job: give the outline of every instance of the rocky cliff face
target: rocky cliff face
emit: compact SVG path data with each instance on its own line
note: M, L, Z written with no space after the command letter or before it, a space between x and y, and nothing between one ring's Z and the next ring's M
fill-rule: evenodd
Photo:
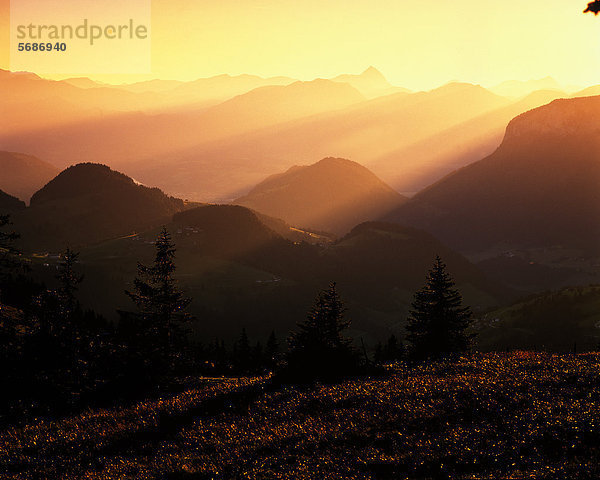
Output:
M581 136L588 137L589 141L597 142L600 138L600 96L571 99L558 99L545 106L523 113L511 121L507 127L503 146L512 145L513 142L521 142L529 138L533 141L539 141L539 137L550 137L554 139L563 139L567 138L576 139Z

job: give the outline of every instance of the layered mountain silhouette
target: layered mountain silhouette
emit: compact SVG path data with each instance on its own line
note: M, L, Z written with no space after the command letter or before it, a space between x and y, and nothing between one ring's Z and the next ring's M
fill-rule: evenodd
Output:
M125 167L148 183L156 184L185 198L196 198L197 193L189 190L190 179L179 172L203 172L194 179L194 186L203 185L201 191L215 201L234 198L272 172L283 170L311 158L324 158L334 153L339 157L360 159L360 163L368 167L384 155L426 140L439 132L510 104L508 100L493 94L480 87L466 84L453 84L428 92L394 94L351 105L344 109L305 117L212 142L178 152L175 158L169 156L169 165L178 173L164 176L166 160L155 158ZM388 159L385 165L377 161L378 174L386 183L388 177L399 181L398 171L403 170L408 177L411 173L410 157L401 154ZM432 157L446 145L432 142L423 151ZM413 191L413 186L405 182L401 191ZM498 136L511 116L498 127ZM448 172L444 170L439 176L429 175L435 181ZM219 168L215 168L214 158L219 158ZM475 142L480 139L481 135L474 135ZM403 168L404 162L409 163L408 169Z
M67 168L31 197L30 207L15 217L16 229L22 233L23 241L30 249L61 250L68 246L76 247L95 243L108 239L144 230L168 221L173 214L185 208L183 201L166 195L156 188L149 188L136 183L130 178L103 165L84 163Z
M347 297L356 335L383 336L390 331L400 332L414 291L420 284L436 253L444 256L469 302L476 307L497 306L507 293L504 288L487 280L475 266L425 232L392 224L371 222L359 225L339 241L323 245L287 239L284 223L236 205L209 205L186 209L184 202L166 196L158 190L144 187L128 177L105 166L87 163L69 167L34 195L28 209L20 202L20 210L14 214L15 230L21 233L26 252L59 251L68 245L81 251L86 277L80 292L82 301L112 319L116 308L127 308L123 292L135 274L137 262L151 262L154 249L152 243L161 224L167 225L177 248L178 279L186 292L196 299L190 311L203 321L197 328L199 333L229 337L243 325L259 334L267 334L273 327L285 333L302 319L315 291L335 279ZM297 168L298 172L332 168L337 173L348 170L350 178L374 178L365 168L347 160L325 159L312 166ZM47 265L34 261L34 269L44 279L48 274ZM374 184L379 189L382 184L375 177Z
M591 253L600 251L600 153L600 96L571 99L561 99L516 117L508 126L501 146L490 156L458 171L416 195L410 203L400 207L390 218L426 229L451 246L465 252L484 252L496 248L552 247L573 248Z
M284 77L276 77L268 79L247 75L235 76L223 75L191 82L156 80L127 85L113 85L96 82L84 77L56 81L45 79L31 73L0 70L0 87L11 95L4 95L0 100L0 104L5 114L0 121L3 135L16 134L67 125L84 121L101 121L106 117L118 116L126 112L140 112L156 114L159 112L196 110L217 104L261 86L290 84L295 80ZM33 107L36 112L35 116L29 115Z
M431 266L432 260L437 254L443 258L458 283L471 302L478 305L492 304L500 298L506 298L511 295L509 290L490 280L474 265L464 257L443 244L427 232L414 228L382 222L367 222L357 226L349 233L337 242L327 248L323 255L323 268L329 270L328 274L333 278L337 272L343 273L342 280L360 288L352 293L359 298L381 298L383 291L388 297L388 301L392 303L395 294L397 300L409 303L413 292L422 286L424 276ZM365 284L361 279L370 278L369 284Z
M214 139L224 136L229 136L265 127L271 125L328 111L341 109L360 102L366 99L356 89L347 84L342 84L328 80L317 79L309 82L295 82L289 85L260 87L226 101L202 113L198 120L202 121L203 126L202 135Z
M215 173L182 159L182 151L194 150L196 158L202 155L202 145L308 116L339 109L364 101L364 97L350 85L326 80L317 80L309 82L295 82L290 85L261 87L208 108L190 108L183 110L168 110L151 113L130 110L119 112L112 110L94 115L71 116L58 103L47 107L53 112L63 112L63 118L54 119L41 113L45 123L37 127L30 122L28 131L13 133L8 124L0 132L0 143L8 148L35 154L43 153L43 158L61 168L80 162L82 151L88 161L104 163L133 175L147 183L157 185L154 180L162 177L161 184L169 190L186 194L195 190L196 180L207 179L208 185L215 184ZM78 95L72 95L80 110L91 104L78 98L84 94L101 100L100 88L81 89L65 83L60 89L78 90ZM56 85L41 79L32 82L45 85L39 99L40 109L44 108L44 98L49 97L60 103L62 97L55 92ZM186 189L172 189L165 179L181 179L179 169L186 164L184 178ZM23 115L30 111L31 105L18 103L18 95L12 95L17 110ZM26 99L34 104L38 99L33 94ZM147 169L163 172L157 175L148 175ZM253 181L257 181L266 174L261 171ZM142 94L120 91L124 94L137 96ZM19 85L23 92L29 91L26 85ZM13 92L18 89L14 87L6 90ZM240 156L233 160L239 164Z
M233 76L225 74L207 78L203 78L189 82L181 82L173 88L165 88L169 84L159 81L141 82L123 87L131 91L164 91L168 90L170 95L194 102L207 104L211 103L215 104L245 93L257 88L267 86L281 86L288 85L295 82L295 79L283 76L264 78L254 75L241 75Z
M541 90L530 94L520 100L503 107L487 112L431 135L426 138L383 155L369 163L370 169L398 191L416 193L454 171L487 156L495 151L502 141L508 123L519 114L549 103L555 99L565 97L564 93L556 90Z
M503 82L495 87L490 88L491 91L499 95L510 97L523 97L539 90L551 90L562 91L563 89L561 85L556 80L551 77L546 77L539 79L524 81L512 80Z
M413 193L448 173L490 153L499 145L505 124L516 115L562 95L557 91L538 92L515 103L475 85L452 83L428 92L390 94L365 101L365 85L377 85L382 88L388 83L376 69L370 68L360 75L341 76L332 81L295 82L285 78L268 79L221 76L191 82L153 81L127 86L112 87L79 79L51 82L32 75L4 74L11 81L6 86L18 111L28 111L33 101L43 113L47 101L67 102L71 97L81 116L70 117L68 126L60 119L47 118L50 126L9 136L4 130L0 139L4 147L33 153L61 167L79 162L83 151L87 160L104 163L182 198L206 201L230 201L273 172L289 168L307 158L321 158L331 155L358 159L397 191ZM168 108L149 110L142 104L146 95L159 96L172 107L176 90L196 88L193 84L219 89L221 85L238 85L239 90L270 81L283 84L259 87L206 109L206 104L191 103L184 109ZM49 112L69 112L57 104L47 105ZM223 86L223 96L238 92Z
M600 85L596 85L594 86L588 87L573 94L573 97L580 97L595 96L600 95Z
M95 88L82 88L67 81L55 81L42 78L34 74L24 72L14 73L0 69L0 89L8 93L0 98L0 106L4 114L0 118L0 130L5 138L14 135L29 135L33 132L43 132L47 129L66 128L80 122L95 120L125 112L151 109L168 103L168 99L152 92L138 94L100 84ZM29 152L34 150L27 148L9 148L4 149ZM44 158L53 161L51 156L39 155ZM75 83L81 85L82 79Z
M383 75L377 69L371 66L359 75L343 74L333 78L334 81L348 83L359 91L368 98L374 98L380 96L403 92L407 93L411 91L401 87L396 87L390 84Z
M329 157L309 166L295 166L283 173L271 176L256 186L246 195L233 202L283 220L292 225L340 234L345 233L358 223L379 218L392 211L407 200L380 180L366 168L357 163L345 159Z
M222 201L237 197L272 172L283 170L311 158L324 158L337 151L340 157L359 159L367 168L381 154L432 136L441 129L462 123L466 120L505 105L507 101L476 86L460 88L448 86L436 91L413 94L397 94L359 103L338 111L318 114L212 142L178 152L169 158L170 175L165 175L167 159L158 157L122 167L146 181L186 198L207 198L212 201ZM409 157L400 155L389 160L390 167L380 171L398 181L397 171L404 170L409 177L411 165L405 170L402 163L411 161ZM446 145L432 142L424 151L433 156ZM193 177L194 190L189 189L194 172L202 173ZM444 175L445 171L440 176L430 175L435 181ZM214 157L219 159L219 167L215 167ZM497 127L500 133L506 124ZM465 102L470 108L464 110ZM199 193L209 197L198 197ZM411 191L410 187L402 191Z
M33 156L19 153L0 151L0 188L6 192L19 198L24 201L28 201L33 194L56 176L60 172L56 167Z
M109 85L101 82L94 81L86 77L72 77L63 80L64 82L79 88L85 88L83 89L92 88L101 88Z
M29 152L61 168L80 162L84 153L86 160L106 164L180 197L205 201L232 200L272 172L283 170L308 158L321 158L332 155L349 158L359 158L367 166L384 155L423 141L439 132L509 104L508 100L474 85L452 84L427 92L391 94L369 100L347 82L319 80L261 87L209 107L194 102L181 109L172 106L177 103L173 91L188 86L186 82L174 87L170 81L165 90L131 92L119 87L78 88L66 81L58 82L7 73L6 91L11 92L9 111L14 113L12 122L1 129L0 142L4 149ZM380 168L379 175L398 170L408 157L401 154L387 162L394 168ZM34 105L38 114L33 125L27 114ZM378 73L370 69L359 77L378 78ZM23 130L11 124L21 115ZM147 100L155 109L142 105ZM415 190L410 185L402 191ZM437 152L437 146L426 151Z
M472 263L443 245L429 234L416 229L378 222L363 224L335 243L323 246L289 242L262 222L260 217L244 207L227 205L213 205L195 208L176 214L167 227L176 246L177 276L180 285L194 300L189 309L200 321L196 327L202 335L216 335L232 338L243 325L256 334L267 334L274 328L285 334L303 319L316 290L335 279L347 303L356 335L384 335L391 330L401 332L414 291L422 285L424 277L437 253L444 256L468 302L476 308L485 308L498 305L509 291L488 279ZM123 290L135 275L137 261L148 262L154 257L151 243L158 230L151 230L134 237L117 239L83 250L81 258L86 268L86 285L82 284L81 294L87 303L110 317L116 307L124 304Z

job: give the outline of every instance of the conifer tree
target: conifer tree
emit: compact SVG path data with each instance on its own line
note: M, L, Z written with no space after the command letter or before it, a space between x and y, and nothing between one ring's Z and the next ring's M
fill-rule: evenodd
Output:
M102 319L91 311L84 313L76 297L79 283L83 280L83 276L77 273L76 268L79 254L68 248L62 254L57 266L58 271L55 277L58 281L58 288L51 290L46 290L34 297L31 312L40 328L28 339L28 347L33 353L31 360L36 377L44 384L51 384L60 388L62 394L70 392L73 402L84 388L92 387L85 382L90 376L90 364L97 359L98 352L93 348L95 334L99 332Z
M455 284L451 277L446 271L446 266L438 255L432 268L429 272L425 286L415 294L407 326L407 339L411 345L411 354L417 358L439 357L446 354L467 351L470 347L474 335L466 332L471 322L472 313L469 307L462 306L462 298L459 292L453 288Z
M152 266L148 266L138 263L138 275L134 281L134 290L125 292L137 306L141 320L142 335L146 347L163 360L170 360L175 345L184 339L186 332L186 328L190 321L190 316L184 311L191 301L178 289L176 281L173 277L176 267L174 261L176 251L169 232L163 227L155 242L155 259Z
M298 325L299 331L292 335L290 343L292 348L307 348L311 346L320 346L334 348L346 346L350 343L350 340L343 337L342 332L349 327L350 322L344 319L345 308L336 290L336 283L331 283L327 289L320 292L314 304L308 314L306 321Z
M75 270L75 266L78 262L79 253L74 252L68 247L62 255L58 273L56 277L59 282L59 288L57 293L62 316L67 320L71 320L75 312L80 307L75 295L78 289L78 285L83 281L83 275L78 275Z
M292 376L311 378L333 378L350 373L357 367L357 355L351 344L351 339L344 337L343 332L350 326L350 321L344 319L345 308L336 290L336 283L331 283L329 288L320 292L305 321L298 325L298 330L292 334L289 340L288 369Z
M61 259L57 265L58 271L55 277L59 284L57 289L43 291L33 299L33 309L39 322L41 331L62 343L63 348L72 348L74 339L77 335L79 317L84 316L76 297L79 283L83 281L83 276L76 273L75 266L78 261L78 254L67 248L61 255Z

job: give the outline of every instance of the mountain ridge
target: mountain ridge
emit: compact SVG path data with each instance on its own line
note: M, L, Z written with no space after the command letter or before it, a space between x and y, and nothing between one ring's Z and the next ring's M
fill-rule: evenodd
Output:
M600 227L596 219L600 217L600 193L597 188L600 175L600 97L584 97L572 99L558 99L549 104L519 115L509 123L503 142L490 156L454 172L419 193L389 218L425 229L449 245L463 252L486 251L498 244L506 244L505 249L518 248L550 247L556 245L592 252L597 251L600 244Z
M407 93L411 91L401 87L396 87L389 83L383 74L373 66L370 66L358 75L352 74L342 74L332 78L333 81L347 83L355 88L368 98L373 98L394 93Z
M32 196L30 207L22 211L15 218L15 226L22 234L26 247L31 250L63 250L66 246L79 247L147 229L169 220L173 214L186 208L182 200L167 196L157 188L150 188L135 183L133 179L104 165L89 163L82 163L67 168Z
M244 196L237 199L232 203L240 204L271 216L279 218L296 227L309 228L341 234L361 222L378 218L407 200L397 193L366 168L359 164L346 159L331 157L327 157L311 165L303 166L294 166L280 174L272 175L256 186Z
M0 188L6 192L17 197L26 202L29 201L31 196L56 176L60 172L57 168L50 164L34 156L16 152L0 151L0 170L2 173L0 177Z

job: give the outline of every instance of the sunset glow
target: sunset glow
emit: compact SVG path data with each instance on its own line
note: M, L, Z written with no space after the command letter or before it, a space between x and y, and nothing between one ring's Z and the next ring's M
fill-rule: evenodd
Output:
M109 83L155 78L188 80L225 73L234 74L249 73L264 76L285 75L305 80L351 72L358 73L370 65L377 66L393 84L413 89L428 89L455 79L491 86L508 79L526 80L551 75L563 84L583 86L600 83L600 23L591 15L582 15L585 3L561 0L485 2L472 0L415 2L411 1L346 2L339 0L308 0L298 3L271 0L199 1L195 2L156 0L152 2L152 75L126 76L106 75L92 77ZM8 0L2 0L2 37L7 38ZM8 56L5 51L0 57L0 68L8 69ZM72 72L83 76L89 72Z
M0 419L0 471L13 478L257 479L304 480L600 478L600 134L600 0L303 0L0 0L0 366Z

